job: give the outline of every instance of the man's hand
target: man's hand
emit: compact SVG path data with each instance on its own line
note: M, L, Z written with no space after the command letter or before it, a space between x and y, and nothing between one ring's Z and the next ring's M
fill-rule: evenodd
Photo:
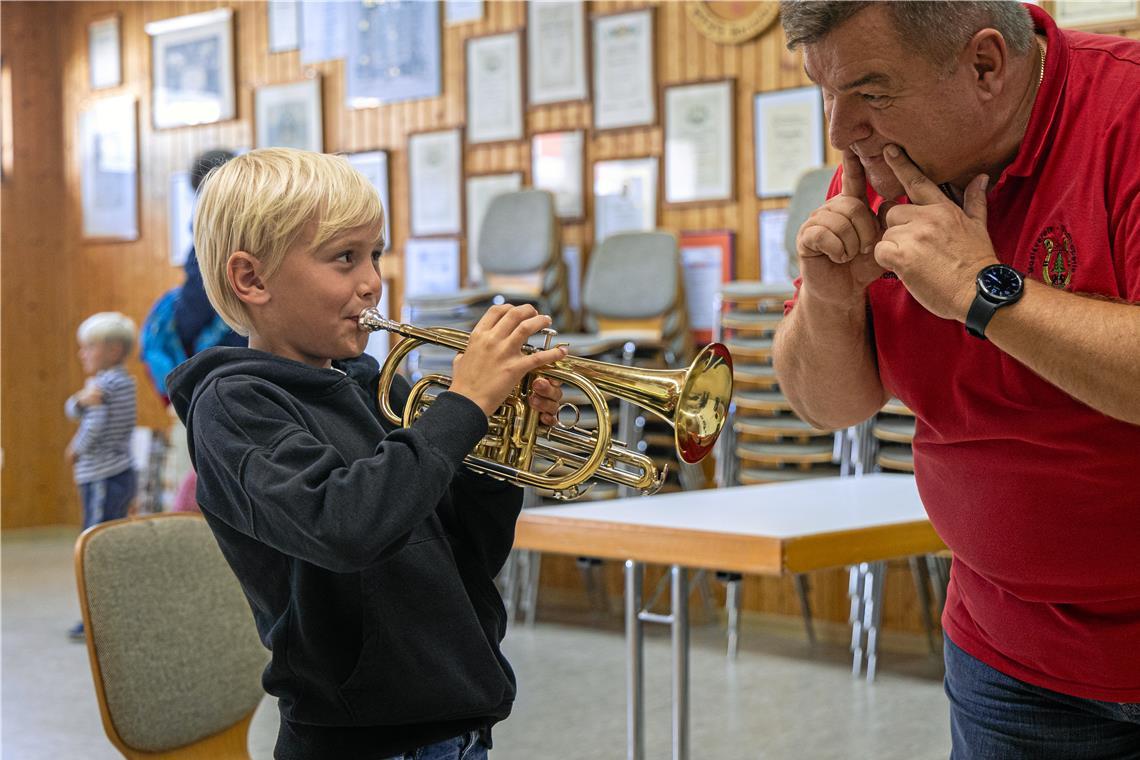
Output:
M998 262L987 229L986 189L990 178L983 174L974 178L966 188L962 208L957 207L897 146L887 145L884 151L885 160L902 184L912 204L901 205L885 202L879 213L886 230L875 248L875 258L880 265L894 272L921 305L936 316L964 322L976 292L976 276L983 267Z
M848 306L861 302L865 288L883 273L873 254L882 234L878 218L871 212L867 197L865 173L859 160L849 147L843 151L842 191L812 213L797 232L796 249L805 288L816 299L837 305Z

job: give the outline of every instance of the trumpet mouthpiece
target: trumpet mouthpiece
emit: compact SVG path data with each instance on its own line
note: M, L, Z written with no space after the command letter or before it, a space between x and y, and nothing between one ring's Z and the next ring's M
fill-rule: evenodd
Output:
M383 317L378 309L374 307L370 307L363 309L357 319L359 328L366 331L373 332L379 330L390 330L398 326L398 324Z

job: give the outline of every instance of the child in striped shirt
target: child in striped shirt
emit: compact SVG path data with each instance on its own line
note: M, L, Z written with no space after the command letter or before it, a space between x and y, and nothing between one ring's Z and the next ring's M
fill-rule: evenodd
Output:
M134 322L119 312L100 312L86 319L78 328L79 358L88 377L84 387L66 401L65 410L68 417L79 422L79 428L66 449L66 459L73 465L75 481L79 489L83 508L83 529L101 522L125 517L137 490L137 478L131 455L131 436L136 423L136 387L134 378L126 372L123 363L133 348L136 332ZM73 639L84 640L83 625L79 623L68 632Z

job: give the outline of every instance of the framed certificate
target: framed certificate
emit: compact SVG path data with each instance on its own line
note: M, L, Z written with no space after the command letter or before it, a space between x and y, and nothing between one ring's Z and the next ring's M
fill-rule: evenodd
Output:
M656 157L599 161L594 164L595 223L594 240L597 245L611 234L628 231L652 231L657 224L658 161Z
M565 221L582 221L585 216L584 194L585 174L584 152L585 134L582 130L574 131L541 133L533 136L531 145L532 185L537 188L547 190L554 194L556 213L559 218Z
M809 86L785 90L755 94L754 99L755 160L756 194L761 198L790 196L798 179L803 173L824 164L824 135L822 98L818 87Z
M1117 29L1122 25L1135 24L1139 21L1137 0L1100 0L1093 2L1086 0L1054 0L1054 16L1059 27L1092 27L1113 29L1114 25Z
M268 32L268 44L269 52L273 53L297 50L300 46L300 34L301 10L299 0L269 0L266 7Z
M657 119L654 50L654 16L652 8L630 12L593 17L593 55L594 129L601 130L654 125Z
M585 33L586 28L584 4L581 0L572 0L568 2L531 2L527 4L528 104L532 106L589 99L589 88L587 75Z
M798 269L795 259L786 249L786 230L789 214L788 209L768 209L760 211L758 217L758 235L761 259L760 266L761 280L765 283L790 285L798 274Z
M665 203L677 204L733 200L735 187L734 162L734 80L680 85L666 87L664 96L665 130Z
M90 242L133 241L139 239L137 104L134 96L118 96L99 100L88 110L81 113L79 118L81 170L82 228L83 238Z
M467 251L467 262L468 284L472 284L482 282L482 271L478 257L478 243L483 219L493 199L503 194L521 190L523 178L521 172L506 173L471 176L466 179Z
M379 194L384 211L384 251L390 250L392 245L391 232L391 225L392 211L390 204L390 198L389 159L387 151L377 150L349 154L345 156L349 163L364 175L376 189Z
M412 236L462 235L462 203L461 196L463 159L462 150L462 129L454 129L411 134L408 138L408 161L410 202L410 227Z
M321 85L319 77L298 82L260 87L255 90L255 147L288 147L317 152L323 152Z
M168 201L169 262L173 266L183 266L190 250L193 246L192 223L196 199L189 172L178 172L170 175Z
M434 97L442 94L441 35L440 3L403 0L395 2L357 2L348 4L333 2L325 5L347 8L348 22L343 21L343 16L331 18L329 32L335 46L336 24L346 23L348 54L345 63L346 90L348 105L352 108L364 108L391 102ZM341 48L333 50L333 57L345 57ZM303 31L307 39L309 30L307 25ZM347 12L333 10L332 15Z
M88 57L90 84L92 89L115 87L122 83L121 64L120 16L116 14L96 21L88 25Z
M523 99L521 39L518 31L501 34L469 38L466 42L466 127L468 143L488 143L522 139L523 135Z
M445 0L445 23L449 25L478 21L483 18L483 0Z
M409 239L406 245L404 271L404 298L436 294L451 293L458 291L460 286L460 244L457 239L449 238L440 239Z
M734 233L727 230L706 232L683 232L679 240L686 303L690 325L697 343L702 344L711 342L716 321L715 296L724 283L733 280L734 264Z
M152 111L154 125L157 129L224 121L236 116L233 34L233 14L232 9L223 8L215 10L147 23L144 30L152 39Z

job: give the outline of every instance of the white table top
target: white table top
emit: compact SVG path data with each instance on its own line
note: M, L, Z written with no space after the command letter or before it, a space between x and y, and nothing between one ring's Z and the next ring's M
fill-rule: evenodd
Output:
M783 538L923 520L927 519L912 475L876 474L855 478L823 478L792 482L683 492L563 506L538 508L530 513L545 516L667 528Z
M936 551L944 548L928 521L917 492L913 475L878 474L857 478L825 478L793 482L685 492L574 505L527 509L519 519L516 547L524 549L761 573L799 571Z

